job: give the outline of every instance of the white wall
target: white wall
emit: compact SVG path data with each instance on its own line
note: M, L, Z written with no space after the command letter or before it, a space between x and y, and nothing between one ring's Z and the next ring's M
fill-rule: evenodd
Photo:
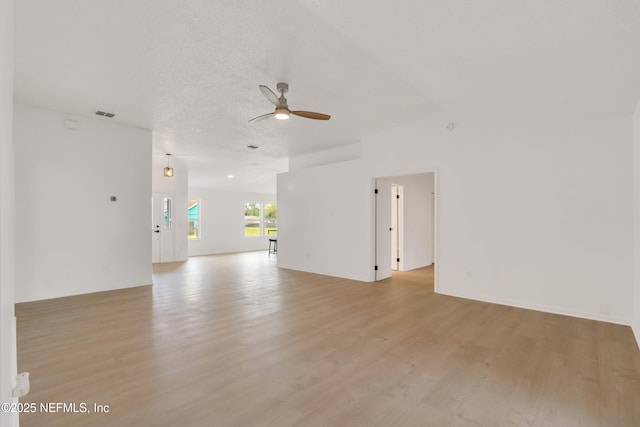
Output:
M313 266L298 257L305 252L306 239L292 239L278 257L281 264L337 276L365 278L371 269L370 238L372 217L365 214L371 205L366 183L371 177L403 175L438 170L438 291L442 293L565 314L630 324L632 312L632 124L630 116L611 116L603 117L514 117L494 116L440 117L368 136L363 140L362 159L353 170L340 164L280 174L278 189L281 217L305 214L315 192L326 192L325 204L343 206L340 213L317 225L315 235L337 232L349 261L335 262L337 257L323 257ZM314 253L331 252L334 245L325 240L314 239ZM357 230L345 230L342 225L351 222L359 223ZM445 127L448 121L458 122L453 132L446 132ZM284 191L287 185L297 186L296 194ZM346 178L351 184L340 186ZM350 264L348 272L342 266Z
M361 156L361 143L355 143L348 145L342 146L322 151L295 155L290 156L289 161L289 171L313 167L323 165L359 159Z
M406 271L426 266L432 264L433 255L432 250L432 209L431 194L434 190L434 173L429 173L386 178L385 181L403 186L403 226L400 230L402 246L401 270Z
M15 104L14 132L16 148L16 300L21 302L151 284L150 206L151 184L151 131L116 124L105 119L77 117L62 113ZM66 119L77 121L79 130L70 130L63 127ZM117 202L110 201L110 196L117 196Z
M634 166L633 183L634 181L633 189L634 217L633 221L634 225L633 237L634 241L633 259L634 263L634 314L632 323L632 327L637 341L640 348L640 101L639 101L633 117L633 162Z
M201 239L189 239L189 255L193 256L244 251L263 250L268 249L268 242L266 237L244 237L244 203L249 202L260 202L264 210L264 203L277 203L275 194L252 193L199 188L190 188L189 193L189 199L199 199L201 203L199 208L201 217Z
M430 120L372 136L363 147L363 156L374 175L388 175L396 171L431 170L438 169L438 256L439 292L555 312L628 324L631 317L632 253L632 202L631 121L629 116L543 118L482 116ZM445 125L449 120L458 122L453 132L446 132Z
M187 218L188 214L187 210L188 198L188 171L180 159L172 155L169 161L174 170L174 176L169 178L164 176L164 167L167 166L167 158L166 154L153 153L152 173L152 193L161 193L161 198L165 195L172 195L174 204L172 225L174 236L174 257L171 261L184 261L188 259L188 225ZM148 230L151 230L152 223L148 223Z
M13 51L14 29L14 2L10 0L0 0L0 402L13 402L12 389L15 385L16 365L16 337L14 307L15 274L14 255L15 251L14 186L13 104ZM17 415L0 411L0 426L17 425Z
M366 281L372 280L373 274L372 222L370 217L373 207L373 181L364 172L362 161L356 160L294 171L278 175L278 212L279 220L278 243L278 266L281 267Z

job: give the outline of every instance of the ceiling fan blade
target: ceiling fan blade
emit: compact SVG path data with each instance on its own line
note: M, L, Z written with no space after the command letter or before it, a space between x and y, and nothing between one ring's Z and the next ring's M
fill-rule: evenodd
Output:
M264 85L259 85L259 88L264 96L271 102L276 106L279 106L280 104L278 97L276 95L271 89Z
M275 113L273 112L271 113L270 113L258 116L249 120L249 122L257 122L268 118L274 116Z
M320 120L329 120L332 116L316 112L302 111L290 111L291 114L311 119Z

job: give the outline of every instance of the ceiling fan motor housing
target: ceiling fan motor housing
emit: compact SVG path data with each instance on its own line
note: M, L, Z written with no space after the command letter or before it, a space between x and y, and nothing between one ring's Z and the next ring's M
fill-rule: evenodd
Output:
M279 91L282 94L284 94L288 92L288 85L289 84L280 82L281 83L277 83L276 87L278 92Z

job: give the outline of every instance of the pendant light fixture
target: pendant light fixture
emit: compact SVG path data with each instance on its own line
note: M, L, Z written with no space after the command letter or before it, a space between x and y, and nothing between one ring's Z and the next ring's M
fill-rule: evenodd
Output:
M170 153L166 153L167 159L167 165L164 169L164 176L167 177L173 177L173 169L174 168L170 167L170 159L171 155Z

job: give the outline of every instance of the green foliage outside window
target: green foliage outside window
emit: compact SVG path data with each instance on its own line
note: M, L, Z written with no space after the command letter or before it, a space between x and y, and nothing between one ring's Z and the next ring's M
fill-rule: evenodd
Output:
M261 207L260 203L250 202L244 204L244 210L245 211L244 218L244 233L245 237L260 236L261 224L261 213L260 209Z
M277 234L277 204L265 204L264 209L264 225L265 235L270 236L268 235L273 235Z

